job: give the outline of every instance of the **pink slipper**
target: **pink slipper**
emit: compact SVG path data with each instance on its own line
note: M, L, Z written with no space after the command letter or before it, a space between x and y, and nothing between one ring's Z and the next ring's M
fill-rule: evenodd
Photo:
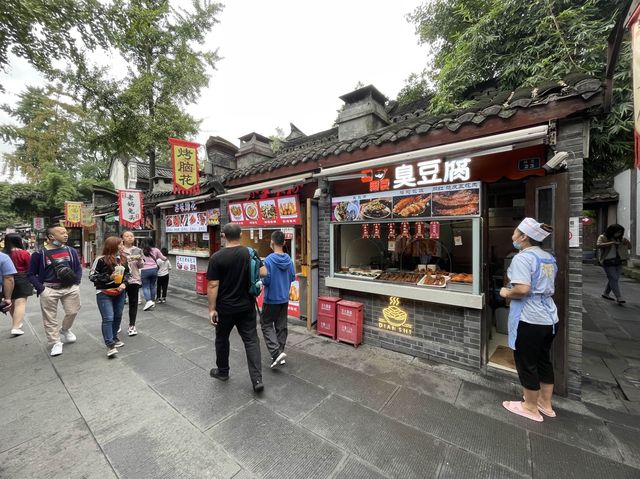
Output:
M513 413L532 420L538 422L543 422L543 417L539 414L532 413L524 409L521 401L503 401L502 405L504 408Z
M552 409L547 409L539 405L537 405L538 410L547 417L554 418L556 417L556 412Z

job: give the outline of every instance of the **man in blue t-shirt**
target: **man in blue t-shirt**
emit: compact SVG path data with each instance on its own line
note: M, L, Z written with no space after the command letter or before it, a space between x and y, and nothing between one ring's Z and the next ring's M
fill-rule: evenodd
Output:
M261 325L267 347L272 358L271 369L285 362L286 355L284 351L288 333L287 328L289 295L291 283L295 280L295 271L292 259L284 250L285 239L283 231L278 230L271 234L271 247L273 251L265 260L265 264L267 271L267 276L263 278L264 289L263 310Z

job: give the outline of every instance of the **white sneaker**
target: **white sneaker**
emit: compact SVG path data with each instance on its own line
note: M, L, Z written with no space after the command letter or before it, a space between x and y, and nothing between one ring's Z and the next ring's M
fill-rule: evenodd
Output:
M14 336L19 336L24 334L24 332L22 329L18 328L14 328L12 329L11 330L11 334Z
M273 361L271 365L270 364L270 368L273 368L277 366L278 365L283 364L283 362L287 356L286 353L282 352L273 360Z
M58 342L53 344L50 354L52 356L57 356L62 354L63 350L63 344L62 342Z
M114 344L114 346L115 348L122 347L126 344L125 343L119 340L117 340Z
M60 338L63 343L74 343L77 339L75 334L70 330L66 330L60 329Z
M135 326L130 326L128 329L128 334L129 336L133 336L137 335L137 330Z
M118 352L117 348L115 346L113 347L108 348L107 355L107 357L111 357L116 355Z
M144 306L143 310L146 311L155 306L155 303L152 301L147 301Z

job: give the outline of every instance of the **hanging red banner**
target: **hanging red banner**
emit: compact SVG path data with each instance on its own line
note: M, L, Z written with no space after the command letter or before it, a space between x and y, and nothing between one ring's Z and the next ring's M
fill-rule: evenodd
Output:
M440 237L440 222L434 221L430 223L429 233L430 235L430 239L439 239Z
M138 190L118 190L119 216L120 225L126 228L138 228L142 226L143 222L143 208L142 191Z
M401 225L401 237L405 238L409 238L410 236L410 226L409 222L402 222Z
M415 224L415 233L414 238L417 239L424 239L425 235L425 223L423 222L418 222L416 223Z
M380 239L381 237L381 224L377 223L374 223L373 225L373 229L372 238L375 239Z
M395 240L396 238L396 232L395 223L389 223L388 226L388 239L391 240Z
M361 237L364 239L368 239L370 236L369 225L365 223L361 225Z
M82 213L82 209L83 203L79 202L65 201L65 216L64 225L67 227L81 227Z
M173 192L181 194L196 194L200 192L199 177L199 172L197 156L197 149L200 144L179 139L169 138L168 141L171 147L171 156L173 175Z

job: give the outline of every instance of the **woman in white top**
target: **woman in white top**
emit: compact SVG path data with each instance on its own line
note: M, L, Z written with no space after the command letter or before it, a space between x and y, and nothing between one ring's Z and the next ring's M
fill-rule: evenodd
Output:
M142 246L144 264L141 270L141 274L143 294L146 301L143 311L146 311L155 306L154 298L155 298L158 267L157 263L158 259L166 260L167 259L156 246L152 238L146 238L143 242L143 248Z
M157 262L158 266L157 289L157 303L166 303L166 299L169 280L169 273L172 268L171 261L168 259L163 260L158 258ZM161 248L161 252L164 256L168 256L168 252L166 248Z
M515 230L512 236L513 246L520 252L513 258L507 273L511 287L503 287L500 291L500 296L511 300L508 325L509 339L509 347L514 350L514 357L518 374L523 390L524 401L504 401L502 406L513 413L540 422L544 421L541 413L548 417L556 417L551 402L554 385L554 373L550 355L553 340L557 331L558 316L557 309L552 297L554 293L554 284L558 268L554 257L540 247L541 242L550 234L552 228L531 218L525 218Z

